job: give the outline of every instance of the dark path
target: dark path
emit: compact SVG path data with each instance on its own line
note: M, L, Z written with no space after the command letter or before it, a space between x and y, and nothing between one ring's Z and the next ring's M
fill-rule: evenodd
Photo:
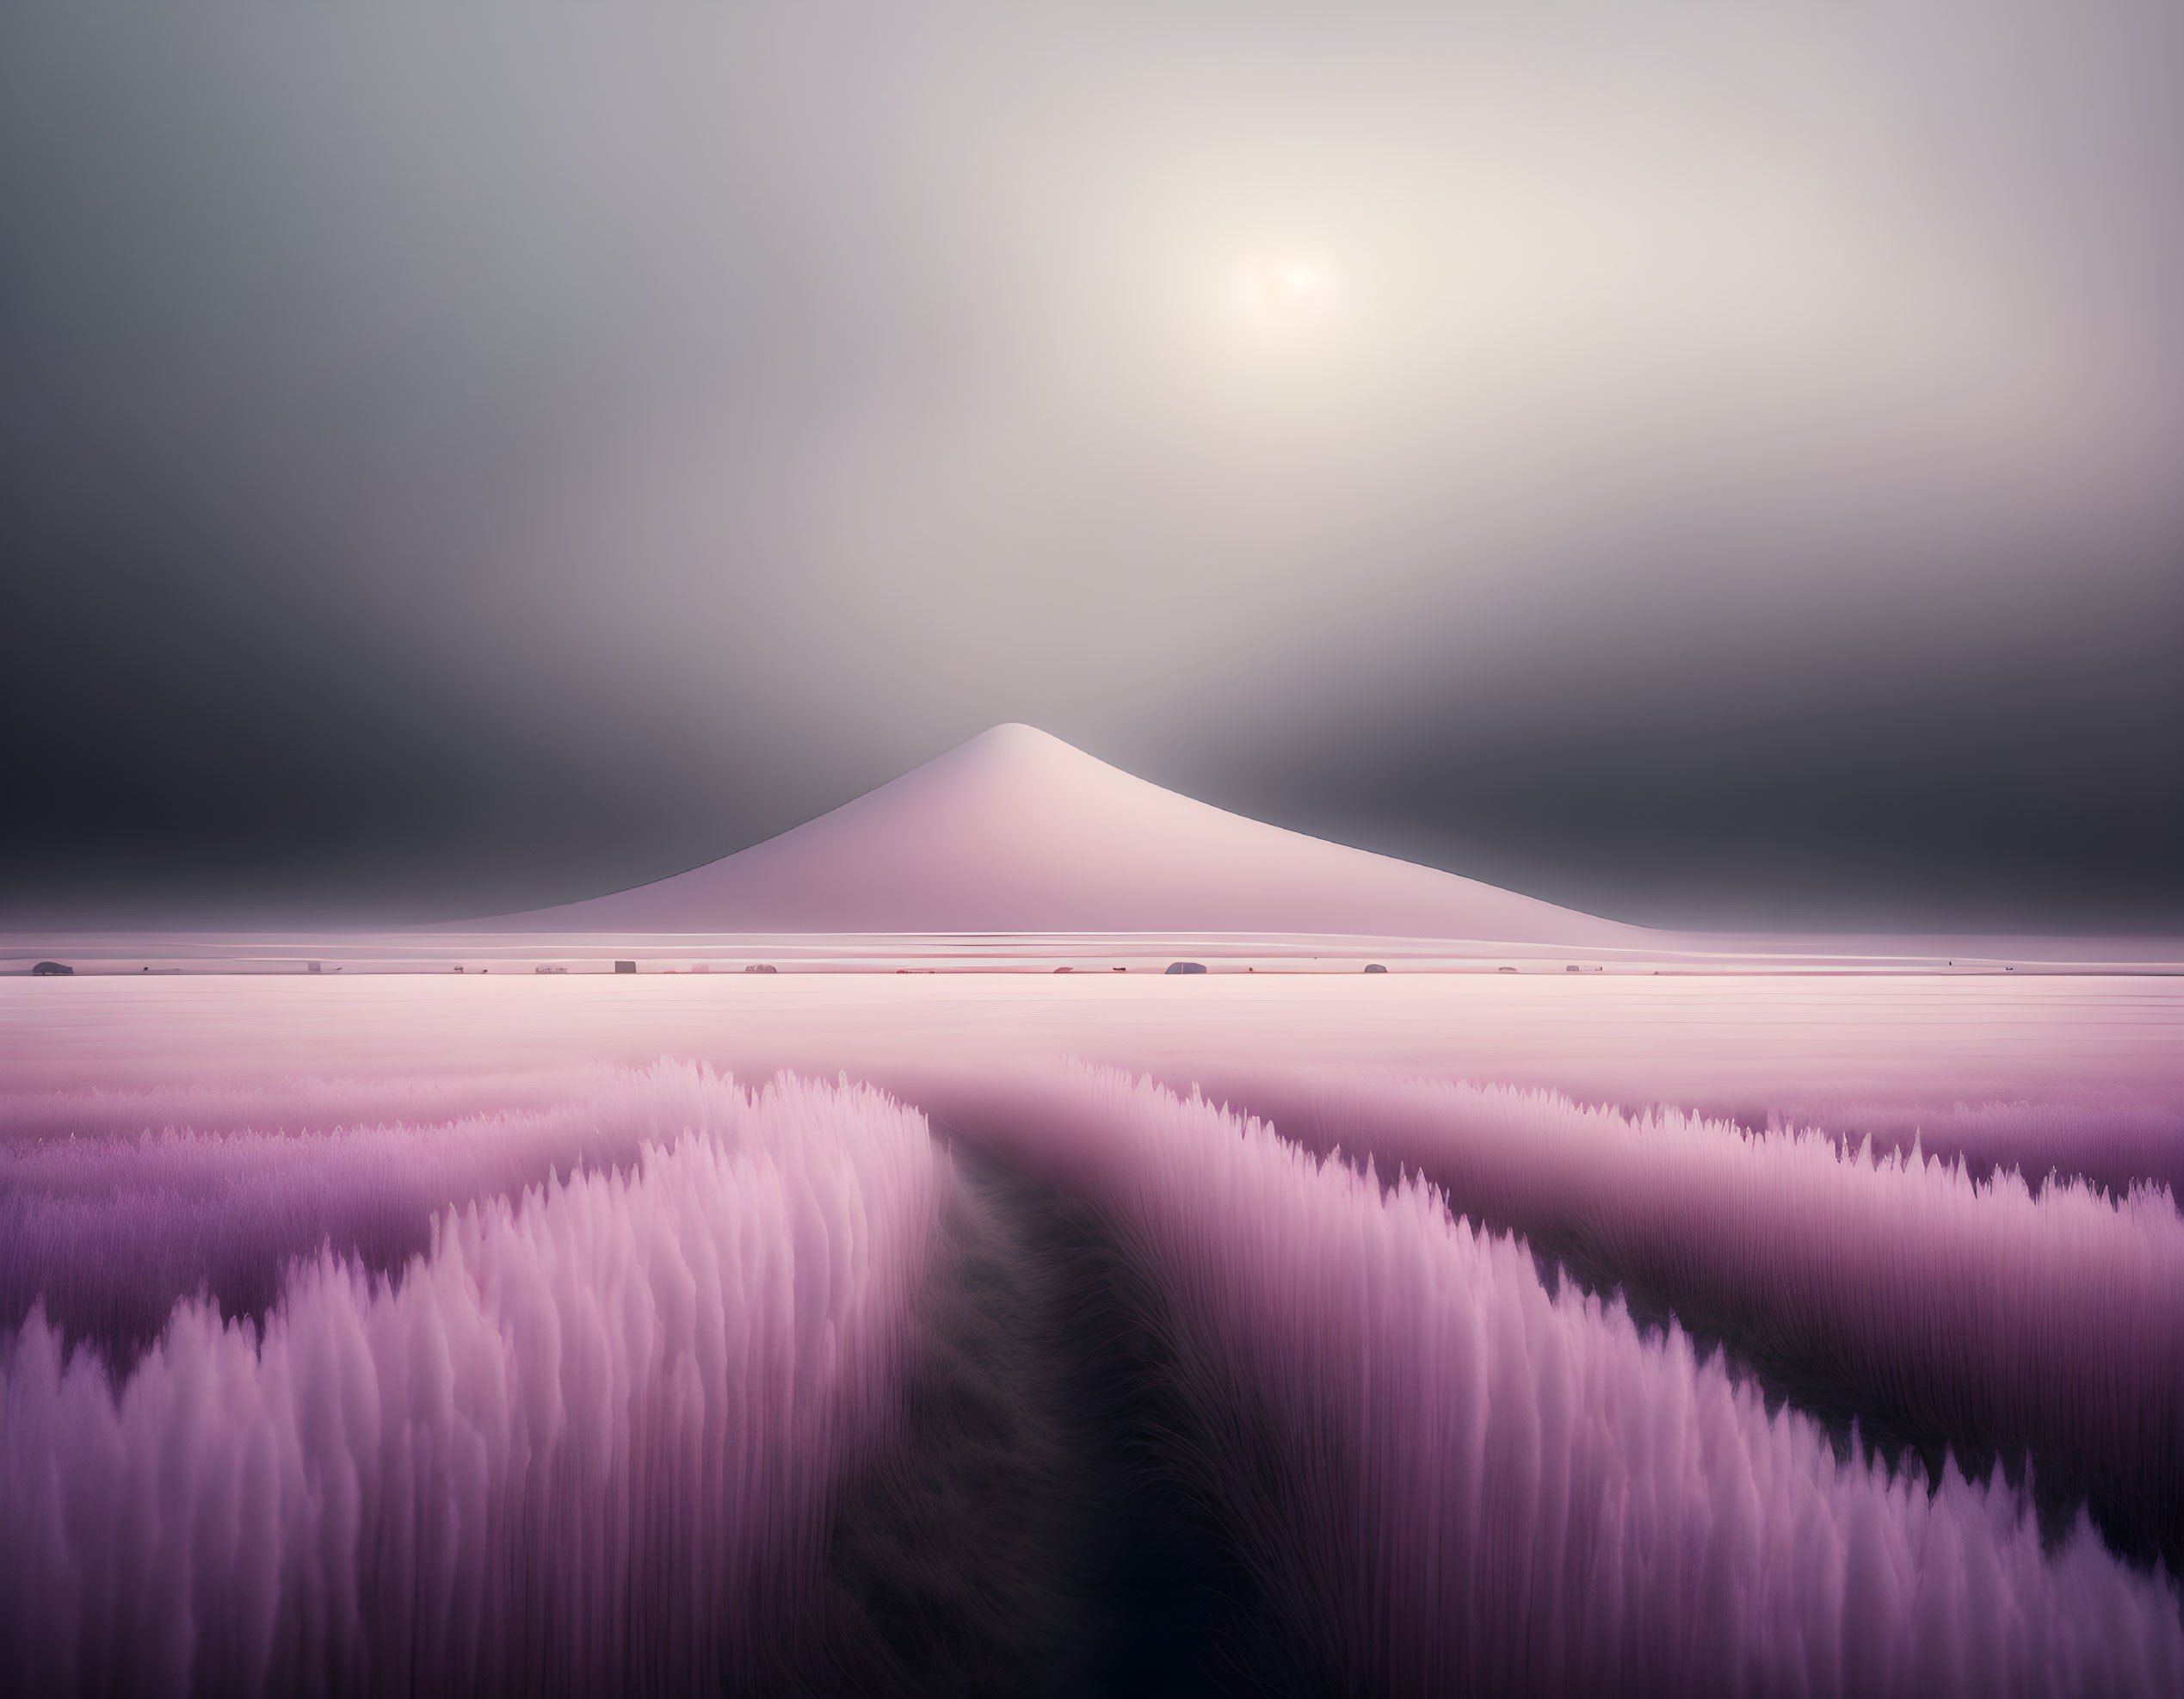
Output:
M958 1146L959 1193L922 1316L926 1338L905 1378L897 1443L844 1496L830 1552L835 1665L812 1684L822 1690L877 1694L1116 1696L1232 1694L1298 1690L1269 1661L1249 1580L1225 1533L1224 1506L1206 1502L1190 1421L1169 1388L1167 1332L1159 1301L1095 1212Z

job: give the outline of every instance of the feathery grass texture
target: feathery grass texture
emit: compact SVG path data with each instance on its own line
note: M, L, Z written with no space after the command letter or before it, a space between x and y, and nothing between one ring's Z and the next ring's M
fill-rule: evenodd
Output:
M866 1089L776 1080L754 1097L699 1068L662 1066L566 1108L633 1141L629 1164L478 1197L434 1217L429 1248L386 1281L326 1251L294 1266L262 1327L188 1299L118 1386L95 1350L66 1351L54 1326L34 1310L0 1361L0 1684L14 1691L680 1692L749 1676L817 1587L831 1481L876 1419L937 1219L946 1167L920 1116ZM429 1164L460 1127L387 1131L388 1153ZM297 1169L247 1147L232 1153L253 1185L277 1195Z
M2118 1195L2147 1183L2184 1195L2184 1109L2135 1100L2125 1094L2080 1089L2059 1099L1998 1101L1923 1107L1868 1099L1833 1099L1792 1093L1778 1099L1768 1119L1770 1132L1815 1127L1850 1148L1870 1143L1877 1154L1909 1153L1916 1146L1926 1155L1961 1161L1983 1177L1998 1169L2014 1169L2036 1188L2048 1177L2080 1178Z
M2020 1498L2001 1481L1894 1475L1866 1455L1839 1461L1821 1429L1786 1407L1774 1413L1679 1331L1643 1335L1619 1305L1542 1285L1526 1246L1453 1218L1439 1189L1413 1177L1395 1186L1284 1141L1268 1126L1116 1074L1081 1068L968 1091L949 1111L972 1134L1100 1201L1154 1268L1171 1307L1186 1388L1213 1442L1203 1464L1230 1502L1253 1506L1243 1541L1286 1618L1319 1622L1336 1683L1397 1693L1945 1695L2168 1694L2184 1683L2184 1636L2173 1585L2119 1564L2082 1525L2051 1557Z
M376 1273L388 1273L429 1246L433 1216L448 1206L542 1183L552 1174L629 1164L663 1128L724 1127L725 1097L703 1072L677 1066L639 1072L596 1066L517 1077L277 1081L243 1090L180 1086L142 1092L80 1091L0 1100L0 1328L18 1326L37 1300L68 1343L88 1338L125 1362L156 1338L177 1301L202 1293L226 1316L264 1317L289 1263L326 1247Z
M1327 1076L1262 1080L1245 1100L1312 1148L1373 1155L1383 1173L1415 1170L1447 1190L1458 1211L1525 1234L1575 1263L1597 1284L1627 1284L1805 1393L1980 1455L2031 1454L2092 1490L2107 1525L2136 1550L2176 1549L2184 1519L2184 1223L2168 1189L2143 1183L2113 1199L2082 1181L2051 1182L2035 1194L2013 1169L1976 1181L1964 1165L1908 1150L1879 1158L1814 1131L1755 1132L1668 1109L1640 1115L1576 1105L1552 1093L1455 1084Z

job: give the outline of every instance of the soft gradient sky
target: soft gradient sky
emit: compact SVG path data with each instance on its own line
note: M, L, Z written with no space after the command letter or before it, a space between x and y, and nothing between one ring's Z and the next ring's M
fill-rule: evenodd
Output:
M678 869L786 828L1001 720L1029 720L1129 769L1227 806L1635 921L2184 928L2184 13L2162 3L1388 9L1245 5L869 9L28 5L0 15L0 917L460 914L582 896ZM1237 288L1253 259L1310 262L1330 283L1323 311L1270 322Z

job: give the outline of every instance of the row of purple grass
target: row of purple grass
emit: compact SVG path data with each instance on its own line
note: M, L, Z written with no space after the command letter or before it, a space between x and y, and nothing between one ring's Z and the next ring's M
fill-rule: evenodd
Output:
M1965 1166L1909 1148L1882 1156L1817 1130L1754 1132L1669 1109L1633 1115L1534 1091L1385 1078L1265 1073L1236 1084L1234 1096L1311 1149L1373 1155L1385 1174L1414 1171L1446 1190L1459 1213L1533 1237L1601 1276L1644 1293L1755 1359L1913 1434L1939 1436L1978 1455L2037 1456L2096 1492L2150 1547L2184 1519L2184 1223L2167 1188L2141 1181L2119 1196L2059 1177L2034 1191L2013 1167L1976 1179Z
M1104 1204L1154 1270L1178 1331L1185 1388L1212 1439L1200 1465L1225 1498L1253 1505L1249 1541L1259 1578L1293 1621L1321 1620L1342 1678L1384 1692L1938 1695L2168 1694L2184 1681L2184 1634L2172 1585L2118 1563L2082 1525L2051 1559L2021 1498L1999 1480L1892 1473L1868 1455L1840 1461L1819 1426L1733 1381L1718 1355L1701 1362L1681 1330L1642 1334L1619 1305L1543 1284L1524 1245L1453 1217L1441 1191L1415 1177L1391 1188L1341 1160L1317 1158L1262 1123L1125 1076L1081 1068L958 1091L947 1113L967 1134ZM1860 1187L1870 1167L1823 1175L1820 1150L1760 1146L1817 1186ZM1916 1233L1982 1202L1928 1172L1936 1213L1891 1225ZM1753 1278L1763 1280L1774 1244L1762 1233L1733 1240Z
M117 1387L96 1351L69 1351L40 1311L20 1328L0 1376L0 1681L16 1692L505 1691L713 1690L749 1671L766 1634L793 1622L817 1585L832 1481L875 1421L935 1223L946 1170L919 1117L866 1089L778 1082L754 1097L696 1069L666 1067L613 1082L568 1111L627 1138L633 1159L448 1210L393 1284L324 1252L295 1265L262 1329L188 1299ZM384 1138L428 1165L460 1129L420 1128ZM287 1171L245 1154L257 1183L278 1190Z

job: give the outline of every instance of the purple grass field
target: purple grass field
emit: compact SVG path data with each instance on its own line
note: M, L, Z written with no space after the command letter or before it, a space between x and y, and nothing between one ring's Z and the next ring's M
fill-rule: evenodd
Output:
M1429 1693L2174 1694L2184 1682L2177 1566L2184 1527L2184 982L2174 979L1166 975L8 979L0 1113L0 1686L23 1692L1013 1691L1093 1690Z

